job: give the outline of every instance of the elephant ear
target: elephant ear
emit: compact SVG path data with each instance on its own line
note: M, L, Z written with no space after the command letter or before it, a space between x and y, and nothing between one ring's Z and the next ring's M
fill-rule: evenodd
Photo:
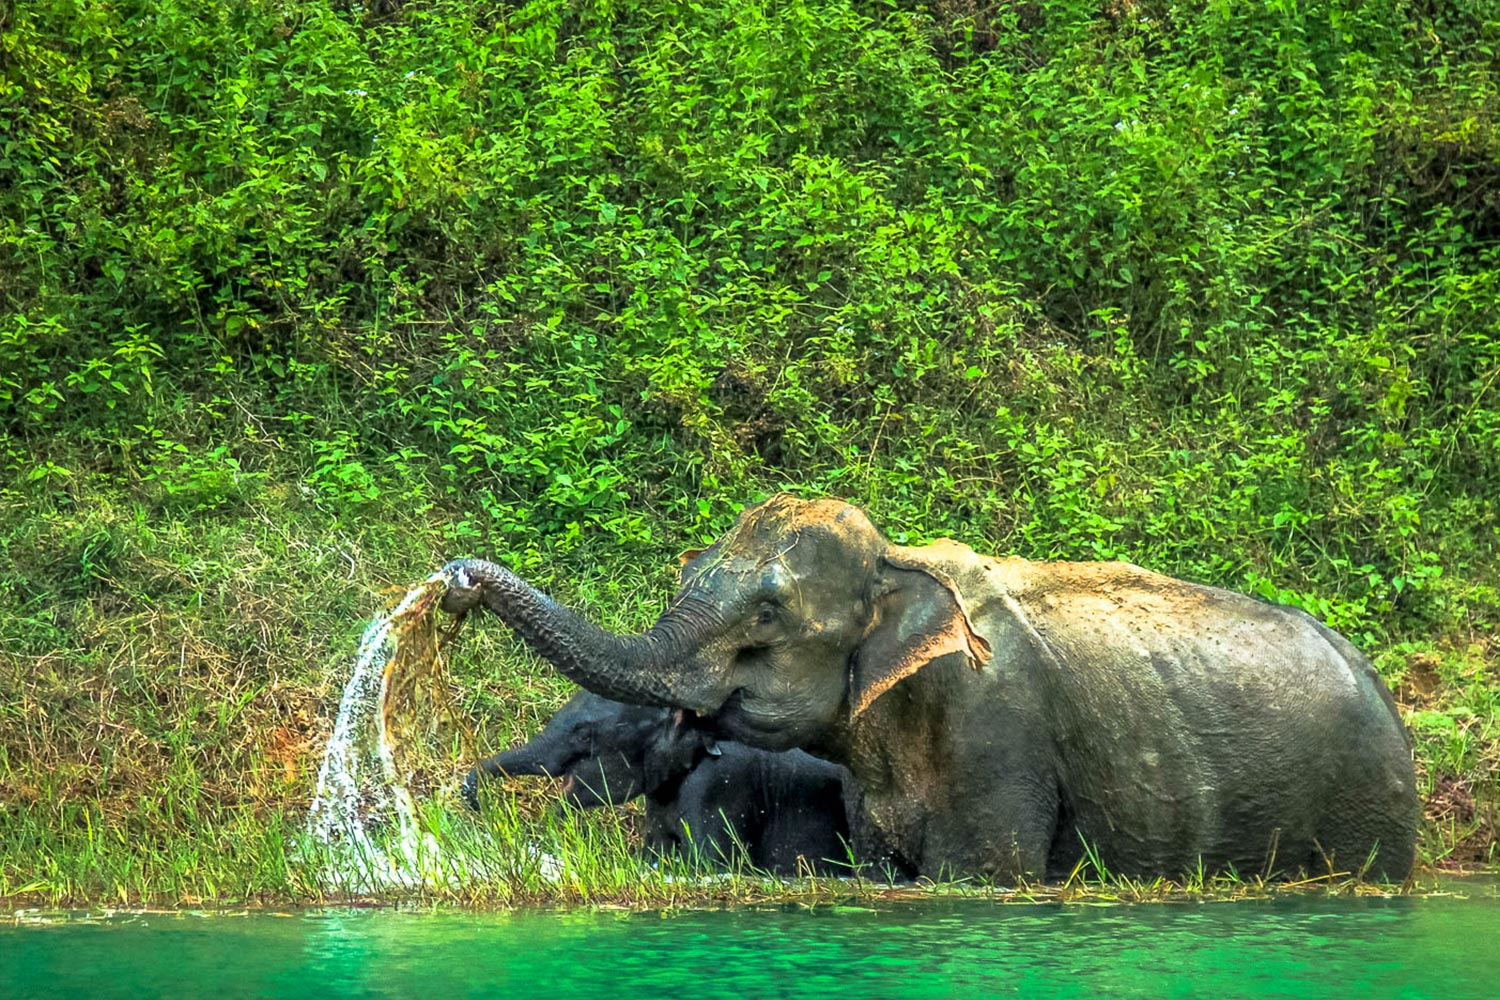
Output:
M677 575L679 584L683 583L683 576L687 566L703 552L703 549L688 549L679 554L677 558L678 562L678 566Z
M948 546L967 549L945 541L921 548L892 547L883 558L872 622L854 658L851 681L852 714L856 718L891 687L938 658L961 653L976 670L993 655L988 641L975 630L961 592L947 570Z
M670 713L645 742L644 770L645 792L652 795L687 775L700 760L700 752L712 756L720 756L722 752L713 737L690 718L690 714L680 708Z

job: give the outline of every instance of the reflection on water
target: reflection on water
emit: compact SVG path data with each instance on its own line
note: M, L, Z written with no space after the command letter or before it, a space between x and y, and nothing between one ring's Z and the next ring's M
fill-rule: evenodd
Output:
M881 904L877 907L631 914L603 912L419 913L367 910L213 918L152 914L103 921L0 928L0 998L66 998L536 997L601 996L611 1000L681 996L695 1000L853 996L865 998L1057 997L1118 998L1315 998L1487 1000L1500 996L1500 895L1492 882L1465 887L1469 899L1439 896L1384 899L1286 898L1259 902L1115 906L1008 906L979 902Z

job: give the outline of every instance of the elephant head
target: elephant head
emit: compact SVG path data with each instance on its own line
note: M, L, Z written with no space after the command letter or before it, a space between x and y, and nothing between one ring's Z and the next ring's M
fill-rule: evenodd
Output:
M516 776L539 776L563 779L562 795L580 809L623 804L689 772L703 756L720 753L711 735L687 723L681 713L665 708L622 704L584 690L574 695L548 722L542 731L524 745L484 760L465 777L461 792L471 806L478 809L478 782L481 777Z
M667 609L646 633L625 638L606 633L555 603L499 565L466 559L446 567L451 582L444 608L461 612L481 602L517 631L536 652L577 683L608 698L637 704L678 707L713 716L721 733L770 751L823 744L839 725L858 715L892 686L937 658L961 655L977 665L989 657L989 646L973 627L958 590L945 569L942 545L910 550L890 545L859 509L835 500L806 501L782 494L744 511L729 531L683 565L681 588Z

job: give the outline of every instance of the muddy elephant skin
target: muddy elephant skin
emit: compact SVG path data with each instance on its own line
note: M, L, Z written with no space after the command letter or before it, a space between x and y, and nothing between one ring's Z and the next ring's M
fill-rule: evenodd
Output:
M906 548L889 543L860 510L843 502L778 496L743 512L730 530L685 565L678 594L650 630L636 637L607 634L492 562L453 562L445 607L456 612L483 603L574 682L618 701L689 709L708 717L728 737L769 750L800 747L852 771L857 801L850 818L854 849L933 877L1065 877L1088 851L1108 872L1150 877L1229 869L1243 876L1343 872L1400 881L1412 867L1418 813L1411 749L1389 692L1370 664L1349 642L1302 611L1163 576L1126 563L1045 563L986 557L953 540Z

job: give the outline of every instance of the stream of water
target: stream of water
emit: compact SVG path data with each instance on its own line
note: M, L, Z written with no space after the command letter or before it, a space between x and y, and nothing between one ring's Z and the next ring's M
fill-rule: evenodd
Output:
M433 873L422 873L423 844L411 795L395 763L395 746L382 709L386 693L387 667L395 653L400 623L433 588L445 584L440 572L409 591L392 610L375 618L364 633L342 696L332 736L328 741L307 823L308 834L346 871L360 872L366 883L352 887L372 891L388 886L412 884Z
M0 926L0 996L7 1000L185 998L352 998L607 997L611 1000L809 998L1125 998L1433 1000L1491 1000L1500 994L1500 896L1493 881L1465 886L1457 896L1346 898L1289 895L1267 901L1122 905L1004 905L974 901L881 904L874 906L631 913L580 910L491 913L324 910L286 915L201 916L150 913L88 920L25 917Z

